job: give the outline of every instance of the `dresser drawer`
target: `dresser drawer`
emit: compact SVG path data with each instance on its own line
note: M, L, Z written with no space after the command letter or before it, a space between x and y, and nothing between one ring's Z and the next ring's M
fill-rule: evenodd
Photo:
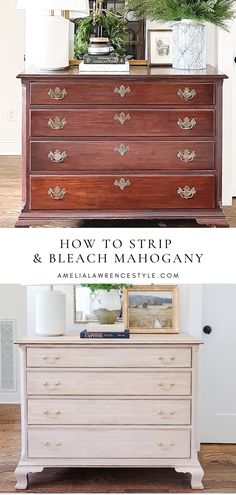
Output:
M62 424L75 425L87 424L95 425L116 424L163 425L189 425L191 422L191 404L190 400L176 399L177 400L163 399L112 399L108 398L100 399L28 399L28 423L34 425L64 425Z
M190 82L186 80L177 83L173 82L141 82L123 78L116 78L108 80L107 78L88 80L81 80L77 79L76 83L59 80L52 83L31 83L31 105L63 105L74 104L95 105L120 104L124 105L129 104L141 105L146 104L178 104L176 105L205 104L210 105L214 104L215 98L214 84Z
M83 140L79 141L37 141L31 142L31 171L46 171L52 173L58 173L66 171L87 171L96 169L96 171L121 171L168 170L207 170L214 168L214 141L185 141L181 140L169 141L156 141L132 140L127 138L114 141Z
M213 208L215 204L215 176L210 175L173 175L169 176L163 175L123 175L106 175L56 176L32 176L30 183L30 208L37 210L81 210L127 210L169 209L180 209Z
M97 427L87 426L89 427L63 428L42 428L38 429L30 428L28 432L28 450L29 458L77 458L86 459L99 458L103 459L122 458L190 458L190 431L186 429L175 429L171 430L148 427Z
M191 392L191 372L176 372L173 371L165 372L140 370L138 371L124 371L104 370L98 369L94 371L79 370L75 372L70 371L64 372L59 370L55 371L39 371L35 372L31 371L27 371L27 394L32 395L111 395L189 395Z
M146 367L150 368L155 367L191 367L191 348L186 348L164 347L147 349L142 347L138 348L121 347L117 346L111 349L101 347L97 348L92 347L70 348L52 348L48 347L38 348L27 348L27 367L69 367L67 368L76 367L84 368L101 367L119 367L127 367L131 368L136 367Z
M199 136L210 137L214 135L215 131L215 115L214 110L180 109L181 110L140 109L126 108L121 107L110 109L76 109L67 110L61 109L31 110L30 121L31 137L49 137L56 136L75 137L98 136L102 137L107 136L138 136L142 137L167 136L177 136L186 137Z

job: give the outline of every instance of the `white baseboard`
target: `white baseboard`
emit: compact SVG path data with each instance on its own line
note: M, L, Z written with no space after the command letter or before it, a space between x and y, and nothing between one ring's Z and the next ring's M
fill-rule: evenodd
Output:
M22 149L21 141L19 140L12 139L8 138L8 139L1 138L0 141L0 155L21 155L21 147Z
M228 192L227 194L223 192L223 196L222 201L223 207L226 206L232 206L233 196L232 198L231 192Z
M3 404L20 404L21 400L20 397L20 393L1 393L0 396L0 405Z

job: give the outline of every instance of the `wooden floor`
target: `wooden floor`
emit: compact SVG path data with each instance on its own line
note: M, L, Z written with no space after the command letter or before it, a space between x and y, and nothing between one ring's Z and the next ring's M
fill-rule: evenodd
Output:
M58 469L45 469L43 473L30 475L28 492L41 493L64 493L68 492L93 493L189 493L197 492L190 489L188 474L178 474L172 469L80 469L73 468ZM205 444L201 446L200 458L205 474L204 480L205 492L212 493L236 493L236 445ZM20 415L19 406L0 405L0 492L13 492L15 484L14 473L20 454Z
M21 157L17 156L0 156L0 175L1 179L0 184L0 227L14 227L18 215L21 209ZM100 221L89 221L83 222L83 227L95 227L99 228L114 227L168 227L198 227L195 221L171 221L161 222L144 220L140 221L135 220L131 221L118 220L110 221ZM231 227L236 227L236 199L235 199L232 207L225 207L224 210ZM55 227L61 226L64 227L77 227L81 225L79 222L68 221L64 222L54 222Z

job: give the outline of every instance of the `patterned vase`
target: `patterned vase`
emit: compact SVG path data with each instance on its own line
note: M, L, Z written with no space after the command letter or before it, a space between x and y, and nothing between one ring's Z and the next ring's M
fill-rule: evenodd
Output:
M173 68L183 70L202 70L206 68L206 25L192 21L184 18L183 20L172 24L173 36L173 46L172 50L173 56Z

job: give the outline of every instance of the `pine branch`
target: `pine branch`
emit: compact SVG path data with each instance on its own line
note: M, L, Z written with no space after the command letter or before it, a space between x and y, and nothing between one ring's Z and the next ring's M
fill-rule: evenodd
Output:
M199 22L209 22L224 29L228 29L226 22L234 18L235 18L235 0L127 0L127 5L126 10L130 11L134 11L135 15L138 20L142 19L157 20L164 22L168 22L179 21L183 19L190 19Z

